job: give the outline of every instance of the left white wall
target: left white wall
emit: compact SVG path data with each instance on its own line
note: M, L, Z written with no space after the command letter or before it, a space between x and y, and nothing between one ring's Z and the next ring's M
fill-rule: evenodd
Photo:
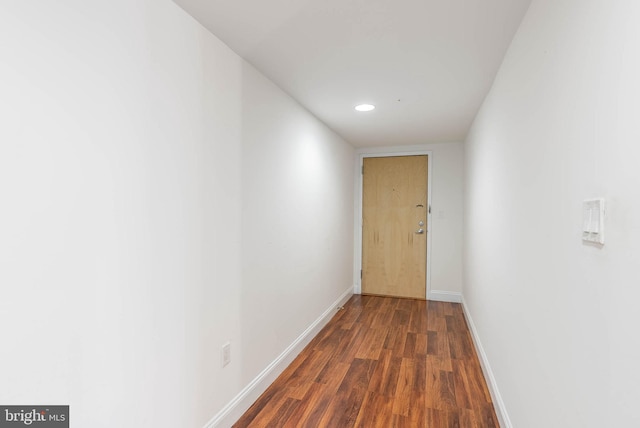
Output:
M282 95L281 90L246 63L243 74L243 197L243 272L242 315L243 383L252 380L296 339L341 295L353 293L353 185L353 169L354 149L290 98Z
M0 7L0 118L0 336L3 344L0 358L0 404L71 404L72 426L111 427L201 427L247 385L249 379L269 361L240 345L251 323L247 301L260 298L243 277L243 189L257 179L243 172L257 142L246 134L259 120L244 104L255 95L292 129L304 125L321 150L317 170L307 170L306 180L324 180L332 171L327 159L335 156L338 164L353 162L353 151L297 105L281 106L289 98L258 75L247 75L245 62L170 1L135 0L102 2L55 1L5 1ZM329 267L346 263L340 256L351 253L351 246L324 256L310 283L299 284L298 296L301 307L313 301L306 311L293 311L285 322L303 330L351 283L351 271L334 273ZM330 225L341 214L353 219L352 205L341 206L340 200L352 197L352 174L346 180L338 173L334 181L313 183L315 191L337 196L322 199L332 216L318 219L326 241L341 245ZM264 327L282 336L269 355L277 354L295 334L290 327L280 334L283 318L266 312L259 318ZM267 145L280 138L292 147L296 137L263 125ZM220 363L220 345L232 341L232 363L223 370ZM292 260L284 257L273 260L272 271L285 273ZM262 197L270 201L278 197L277 186L265 186ZM288 236L275 235L275 245L292 245ZM315 206L311 199L299 201L303 213ZM317 266L312 258L303 259L303 272ZM294 231L308 220L292 216ZM265 168L273 170L279 161L265 158ZM275 273L263 285L268 287L282 279ZM347 221L334 232L352 231ZM333 148L322 151L322 142L329 140ZM293 289L288 285L280 291L285 295Z

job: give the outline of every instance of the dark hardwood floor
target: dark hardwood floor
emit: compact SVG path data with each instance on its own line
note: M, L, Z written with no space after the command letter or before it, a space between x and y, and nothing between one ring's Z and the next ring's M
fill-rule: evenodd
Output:
M351 299L241 418L233 427L412 427L462 427L485 428L498 427L497 419L460 304L354 295Z

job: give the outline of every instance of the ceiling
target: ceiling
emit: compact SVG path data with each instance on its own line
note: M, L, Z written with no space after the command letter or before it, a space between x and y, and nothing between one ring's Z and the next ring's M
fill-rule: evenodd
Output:
M350 143L360 147L407 145L438 142L463 141L470 126L491 85L508 46L531 0L198 0L173 0L214 34ZM354 105L369 102L377 107L373 112L355 112Z

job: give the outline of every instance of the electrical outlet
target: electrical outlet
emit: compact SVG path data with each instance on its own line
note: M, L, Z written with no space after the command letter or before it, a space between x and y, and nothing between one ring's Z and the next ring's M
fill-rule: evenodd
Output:
M227 365L231 362L231 348L230 350L231 345L229 341L222 346L222 366L224 367Z

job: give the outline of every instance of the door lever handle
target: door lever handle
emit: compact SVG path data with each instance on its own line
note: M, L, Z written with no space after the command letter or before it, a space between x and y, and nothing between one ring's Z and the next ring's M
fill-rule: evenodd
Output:
M424 229L421 228L419 229L414 233L417 234L422 234L424 233Z

